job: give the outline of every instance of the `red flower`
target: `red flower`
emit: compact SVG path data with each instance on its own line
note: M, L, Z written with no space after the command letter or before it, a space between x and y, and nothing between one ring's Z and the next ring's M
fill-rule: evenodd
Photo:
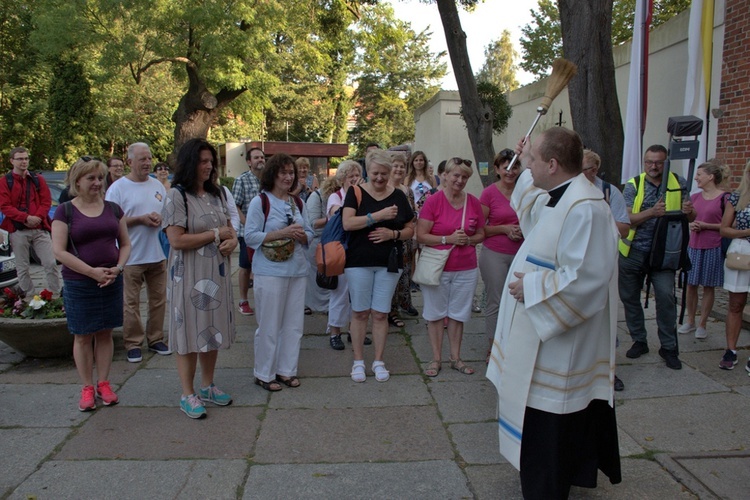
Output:
M17 299L17 296L10 287L3 288L3 292L10 301L13 302Z
M43 300L48 301L52 299L53 293L50 291L46 289L44 289L40 294L40 298Z

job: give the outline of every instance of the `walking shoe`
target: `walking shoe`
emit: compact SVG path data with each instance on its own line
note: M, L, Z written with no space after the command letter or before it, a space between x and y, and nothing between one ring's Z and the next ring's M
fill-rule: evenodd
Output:
M719 365L720 368L726 370L730 370L734 369L734 367L738 362L737 354L733 352L729 348L725 352Z
M254 311L249 305L248 301L243 301L239 303L238 309L241 314L246 316L250 316L254 315Z
M149 351L151 351L164 356L173 354L167 345L160 341L149 346Z
M219 389L212 383L209 387L199 389L199 399L205 402L210 402L220 406L226 406L231 404L233 400L230 395L225 393Z
M84 412L92 411L96 409L95 398L95 390L93 385L87 385L82 388L79 403L79 411Z
M372 343L372 339L367 336L366 335L363 344L366 345L371 345ZM347 340L350 344L352 342L351 335L349 332L347 335Z
M330 336L330 340L329 340L331 348L338 351L343 350L345 349L345 345L341 339L341 335L340 334L338 335Z
M127 351L127 360L132 363L142 362L142 353L140 348L134 348Z
M678 370L682 368L682 364L678 357L678 353L677 350L668 350L661 347L658 352L661 357L665 360L667 367L674 370Z
M694 332L696 328L695 324L687 323L685 323L678 328L677 332L680 334L686 334Z
M99 381L96 388L96 395L102 402L105 406L116 405L119 401L118 397L112 390L109 381Z
M206 411L204 405L196 395L197 394L192 394L186 397L184 396L181 397L180 408L187 416L193 419L201 419L206 417Z
M624 384L622 380L618 378L615 374L614 381L614 391L623 391L624 389Z
M695 332L695 338L698 339L703 339L707 338L707 330L701 327L698 327Z
M640 356L649 352L648 345L644 342L636 341L630 349L626 353L626 358L636 359L640 357Z

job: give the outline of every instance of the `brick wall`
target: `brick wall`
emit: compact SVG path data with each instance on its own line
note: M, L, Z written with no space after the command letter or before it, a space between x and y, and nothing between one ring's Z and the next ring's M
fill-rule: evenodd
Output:
M718 122L716 155L730 167L732 174L728 185L733 189L738 186L744 168L750 157L750 28L750 2L746 0L726 0L725 29L721 85L719 106L724 113Z

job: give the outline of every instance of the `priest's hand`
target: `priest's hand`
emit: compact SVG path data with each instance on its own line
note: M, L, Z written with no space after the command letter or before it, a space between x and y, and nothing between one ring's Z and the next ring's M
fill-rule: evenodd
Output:
M523 278L525 273L518 272L514 272L515 277L519 278L517 281L511 282L508 286L510 293L514 298L520 302L524 302L523 287Z

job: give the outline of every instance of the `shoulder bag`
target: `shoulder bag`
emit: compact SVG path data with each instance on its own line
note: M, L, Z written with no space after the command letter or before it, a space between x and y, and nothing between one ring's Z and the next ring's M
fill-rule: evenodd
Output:
M456 246L454 245L447 249L437 249L431 246L425 245L418 253L415 270L412 280L417 283L422 285L433 286L439 285L442 274L446 263L452 250ZM465 193L465 198L461 220L461 228L463 228L465 220L466 207L469 193Z

